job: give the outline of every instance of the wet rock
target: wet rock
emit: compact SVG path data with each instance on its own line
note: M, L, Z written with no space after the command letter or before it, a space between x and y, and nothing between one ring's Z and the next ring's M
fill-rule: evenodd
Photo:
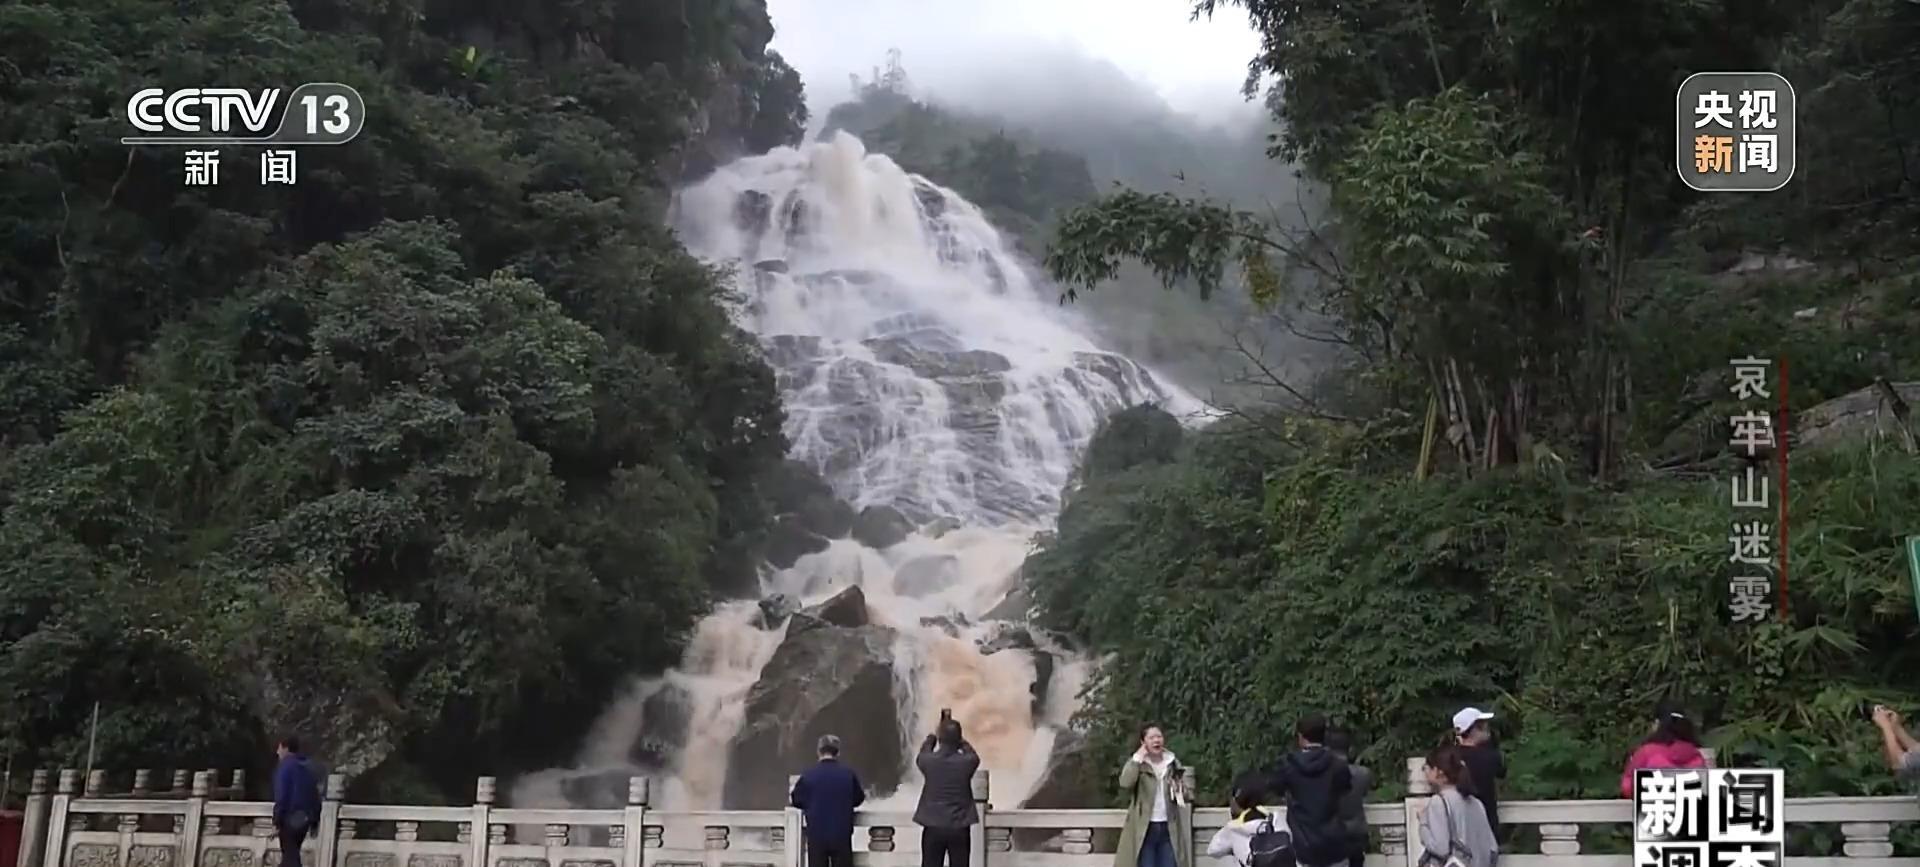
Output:
M914 530L913 525L899 510L887 505L867 506L860 511L854 520L851 532L853 538L868 547L878 550L888 548L901 542Z
M1816 405L1799 413L1793 420L1791 445L1800 448L1823 449L1883 437L1901 447L1908 447L1910 435L1895 416L1887 391L1892 391L1908 408L1908 424L1915 425L1914 433L1920 433L1920 413L1912 409L1920 400L1920 381L1870 386Z
M810 284L823 283L839 283L858 286L872 285L881 281L883 277L879 272L863 269L833 269L809 276L803 281Z
M961 629L967 625L965 617L957 615L946 615L922 617L919 622L922 627L939 629L950 638L959 638Z
M796 190L790 194L783 207L783 222L786 228L785 240L788 250L802 247L810 235L812 227L812 215L804 199L800 198L800 191Z
M762 346L769 364L778 367L792 367L823 358L825 353L821 338L814 335L771 335L763 339Z
M824 626L790 633L774 654L748 698L745 723L733 742L723 798L730 809L780 809L786 802L787 774L811 762L818 737L830 733L839 736L848 747L843 758L875 792L895 789L904 777L903 736L895 709L905 698L895 695L892 665L894 631L871 625L851 628Z
M929 348L950 349L960 349L964 348L948 330L940 319L928 314L916 312L904 312L885 317L875 322L867 328L867 339L893 337L903 337L914 339L924 336L929 340L939 344Z
M943 215L947 209L947 203L944 194L937 188L928 183L916 180L914 184L914 195L920 206L923 215L929 218L937 218Z
M955 585L960 579L958 557L942 554L922 556L905 562L896 569L894 577L894 592L899 595L917 598L936 594L944 591Z
M870 625L870 619L864 593L859 586L851 586L841 591L823 602L799 612L799 616L806 618L809 622L806 627L828 626L846 628L855 628Z
M962 526L961 522L956 518L949 516L942 516L930 522L923 527L921 532L930 538L935 539L942 538L948 533L958 529Z
M796 512L810 501L819 498L833 498L834 491L817 470L804 463L790 459L783 462L777 470L770 475L767 484L767 494L776 513Z
M763 272L784 274L789 272L788 263L783 259L776 258L757 261L754 265L755 270Z
M1045 767L1032 791L1020 807L1028 809L1070 809L1097 802L1100 795L1092 790L1091 758L1086 739L1082 733L1070 730L1062 730L1057 733Z
M863 341L880 361L905 367L924 377L935 379L961 378L1004 373L1011 370L1011 363L1005 356L986 350L946 350L926 348L902 337L880 337Z
M1038 650L1038 645L1029 630L1022 626L1007 625L999 628L978 642L978 647L982 655L991 655L1002 651L1015 649L1033 651Z
M801 557L827 550L830 541L809 531L797 517L790 515L777 518L769 534L765 547L766 561L776 569L790 569Z
M1035 649L1032 653L1035 670L1035 678L1030 687L1031 702L1030 711L1032 718L1036 720L1043 719L1047 706L1047 699L1056 665L1054 655L1043 649Z
M736 201L733 214L735 226L748 235L758 235L765 232L770 226L773 204L771 196L764 192L756 190L749 190L740 194Z
M1007 596L984 615L984 619L995 620L1023 621L1028 619L1031 606L1029 594L1024 586L1016 584L1015 589L1009 592Z
M798 610L797 603L790 597L783 594L774 594L758 601L759 611L754 620L754 627L764 630L776 629Z
M642 731L628 750L628 760L641 767L658 769L666 767L669 760L686 742L691 719L691 698L683 688L666 682L642 703ZM625 802L624 786L621 791L621 807Z
M851 506L837 497L812 497L796 514L803 526L814 534L830 539L846 538L852 530L856 516Z

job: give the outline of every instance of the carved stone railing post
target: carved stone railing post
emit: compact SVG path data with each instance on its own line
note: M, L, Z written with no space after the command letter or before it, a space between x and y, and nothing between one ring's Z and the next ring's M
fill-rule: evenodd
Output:
M189 771L182 769L172 772L170 792L183 794L188 793L191 782L191 776Z
M235 800L244 800L247 794L246 789L246 771L242 769L235 769L232 773L230 786Z
M16 862L19 867L39 867L43 862L51 797L49 772L43 768L32 771L28 795L23 808L21 837Z
M895 851L895 828L887 826L869 826L868 831L869 841L868 852L889 853Z
M1071 828L1061 830L1062 852L1072 855L1086 855L1092 852L1093 828Z
M395 821L394 841L398 842L409 843L418 842L420 825L419 821L407 821Z
M105 793L106 775L105 770L93 770L86 775L84 797L90 799L99 797Z
M985 830L987 817L991 809L990 796L990 772L982 768L975 772L971 781L972 796L981 820L969 829L970 843L970 867L986 867L988 860Z
M568 845L571 834L569 825L556 823L544 825L543 832L543 844L550 849L564 848Z
M1175 841L1189 850L1191 863L1196 863L1205 856L1206 845L1212 837L1210 832L1205 836L1201 836L1201 829L1194 826L1195 796L1201 789L1196 770L1191 766L1185 766L1182 781L1182 803L1179 808L1189 831L1187 841Z
M1540 846L1541 854L1553 856L1570 856L1579 854L1581 846L1579 839L1580 828L1578 824L1542 824L1538 826L1541 839Z
M621 867L645 867L645 851L647 847L646 814L650 801L650 781L648 777L635 776L629 778L627 804L623 815L622 836L624 841Z
M1408 829L1402 825L1384 825L1379 827L1381 838L1381 851L1390 863L1405 857L1407 850L1408 842L1407 837Z
M730 847L730 827L723 825L706 825L704 829L704 843L702 863L708 867L722 867L727 851Z
M491 838L490 814L496 798L497 779L489 775L477 778L473 814L470 820L462 824L460 842L468 844L469 850L464 867L486 867L490 862L489 850Z
M131 792L132 796L144 798L151 793L151 785L152 771L148 769L137 769L134 774Z
M336 773L326 776L316 844L316 867L333 867L338 861L339 843L343 830L340 815L345 796L347 779L345 775Z
M1401 831L1402 840L1406 840L1401 860L1404 867L1416 867L1421 854L1419 842L1420 807L1433 791L1426 778L1426 766L1424 757L1413 757L1406 760L1407 776L1407 796L1403 801L1403 821Z
M23 804L19 818L19 850L12 862L21 867L40 867L40 859L46 855L46 813L55 797L49 789L47 769L35 769L32 780L27 785L27 804Z
M1882 822L1862 822L1858 823L1841 823L1840 830L1844 840L1842 853L1849 858L1891 858L1894 853L1894 847L1890 840L1891 824Z
M184 867L194 867L200 863L204 836L218 831L217 820L206 815L206 805L211 785L211 775L205 772L197 772L192 775L189 785L189 795L181 824L180 848L176 863ZM214 828L210 831L206 826L214 823Z
M59 774L57 791L50 804L43 864L58 867L65 862L64 853L70 822L70 805L79 784L79 772L71 769L62 769Z
M787 790L788 795L787 804L783 812L783 824L780 834L779 844L782 851L782 867L804 867L805 840L804 817L800 810L792 806L792 794L799 781L799 775L789 775Z

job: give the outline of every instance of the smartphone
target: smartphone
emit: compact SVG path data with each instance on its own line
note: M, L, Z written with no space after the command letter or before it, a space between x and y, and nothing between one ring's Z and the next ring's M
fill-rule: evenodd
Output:
M952 719L952 714L950 709L942 709L940 713L940 721L944 723Z

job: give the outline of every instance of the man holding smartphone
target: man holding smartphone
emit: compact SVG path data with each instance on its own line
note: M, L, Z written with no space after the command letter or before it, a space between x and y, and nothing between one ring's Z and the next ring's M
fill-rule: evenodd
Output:
M980 763L980 757L964 739L961 725L944 709L936 733L928 735L915 762L924 780L913 821L922 827L922 867L968 867L971 863L971 827L979 822L979 814L973 799L971 780Z
M1908 780L1920 780L1920 742L1905 730L1900 714L1885 706L1876 706L1872 713L1872 720L1880 730L1885 758L1890 769L1900 778Z

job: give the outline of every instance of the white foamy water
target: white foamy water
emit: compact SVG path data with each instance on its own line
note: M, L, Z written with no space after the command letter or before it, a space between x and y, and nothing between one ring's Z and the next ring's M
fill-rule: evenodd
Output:
M1039 637L1039 649L980 649L1009 623L984 618L1014 589L1033 534L1050 526L1078 456L1102 421L1114 411L1149 400L1182 417L1200 412L1202 405L1133 362L1093 345L1073 313L1057 305L1058 289L1038 281L973 205L841 134L828 141L738 161L682 192L675 205L675 226L697 256L734 269L740 294L735 319L760 339L778 376L794 458L815 467L853 507L890 506L923 528L882 551L846 538L762 578L762 591L814 603L857 584L875 623L893 628L894 699L904 736L900 745L849 744L851 749L897 749L907 757L943 707L952 709L994 776L995 803L1018 803L1038 782L1055 740L1074 710L1088 664ZM656 791L655 804L684 810L723 808L731 743L745 721L747 696L777 652L787 628L761 629L753 602L721 606L699 626L679 669L640 682L599 720L574 766L524 777L513 789L513 803L534 806L609 800L631 772L670 780ZM908 778L876 807L911 802L919 785L907 760ZM1042 652L1054 663L1035 719L1033 689ZM805 752L782 757L792 774L812 760Z

